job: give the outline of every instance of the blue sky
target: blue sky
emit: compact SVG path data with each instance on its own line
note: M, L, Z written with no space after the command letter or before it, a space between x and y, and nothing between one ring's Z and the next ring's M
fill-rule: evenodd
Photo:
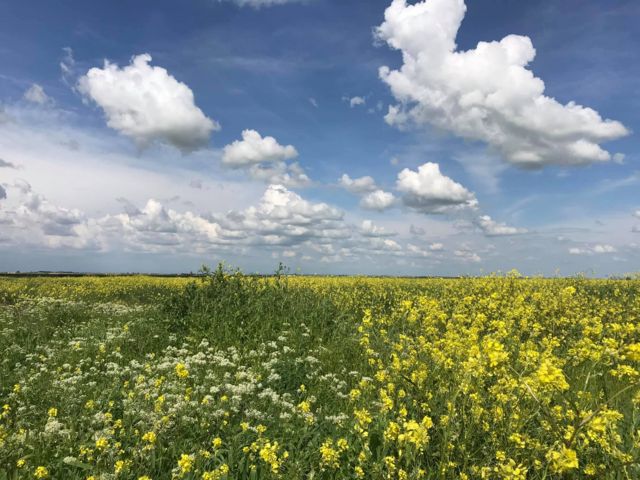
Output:
M345 0L195 0L183 2L0 2L0 270L57 270L181 272L223 260L247 271L272 271L279 261L305 273L476 274L516 268L527 274L619 274L640 270L640 180L637 131L640 125L640 7L635 1L586 1L427 0L423 2Z

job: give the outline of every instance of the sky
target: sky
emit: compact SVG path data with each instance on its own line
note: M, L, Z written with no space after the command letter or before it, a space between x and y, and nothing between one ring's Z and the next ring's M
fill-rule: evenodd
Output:
M281 261L293 272L313 274L475 275L518 270L525 275L619 275L640 271L640 142L636 133L640 128L640 4L634 0L584 0L516 2L512 0L154 0L86 2L76 0L15 2L0 0L0 271L188 272L223 261L246 272L273 272Z

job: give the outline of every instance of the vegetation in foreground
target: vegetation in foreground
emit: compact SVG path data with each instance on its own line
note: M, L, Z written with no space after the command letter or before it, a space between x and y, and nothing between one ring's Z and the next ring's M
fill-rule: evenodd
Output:
M0 479L204 479L449 479L640 478L640 372L640 280L526 279L513 276L455 280L275 277L262 280L219 269L196 280L139 277L0 279Z

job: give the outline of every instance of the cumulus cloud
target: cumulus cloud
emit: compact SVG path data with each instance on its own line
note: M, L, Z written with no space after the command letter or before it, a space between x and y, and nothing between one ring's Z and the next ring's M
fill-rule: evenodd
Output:
M354 96L349 99L349 103L351 108L354 108L355 106L364 105L366 102L365 98L360 96Z
M4 193L3 207L0 211L0 222L3 226L3 233L11 237L16 245L37 245L49 247L86 248L93 244L88 233L89 225L85 216L80 210L61 207L51 202L42 195L34 191L30 184L23 180L19 180L0 188Z
M362 194L374 191L378 189L375 181L372 177L368 176L364 176L359 178L352 179L349 175L343 174L339 181L339 185L348 191L354 194Z
M363 236L368 237L385 237L396 236L397 234L396 232L388 231L383 227L376 226L371 220L364 220L361 225L360 232Z
M499 41L479 42L474 50L457 51L456 37L466 11L465 0L425 0L411 5L405 0L393 0L385 12L385 21L376 29L377 37L402 53L403 64L398 71L385 66L380 68L380 76L400 104L390 107L385 119L389 124L401 127L409 124L433 126L463 138L485 142L500 153L507 161L522 167L539 167L549 164L579 165L612 160L612 155L601 147L601 143L619 138L630 132L619 122L604 119L594 110L571 102L563 105L553 98L544 95L545 85L528 67L537 53L527 36L509 35Z
M363 196L360 202L360 206L365 209L369 210L373 210L382 211L387 209L391 207L395 204L396 200L395 196L391 193L378 189Z
M103 109L109 127L131 138L142 148L156 141L167 143L187 153L206 146L213 131L220 128L219 124L205 115L195 104L193 92L187 85L177 80L161 67L150 65L152 58L148 53L132 57L131 64L122 68L105 60L104 68L92 68L78 80L78 90Z
M639 218L640 218L640 210L636 210L633 214L634 217Z
M311 180L300 165L296 162L288 164L285 162L279 162L272 164L263 164L253 165L247 170L248 174L251 178L271 184L279 184L291 188L307 186L311 184Z
M569 253L572 255L590 255L599 254L614 253L618 251L614 246L607 244L596 244L582 247L575 247L569 248Z
M518 228L509 226L504 223L495 222L489 215L482 215L484 216L479 216L476 222L477 224L486 236L506 236L524 234L528 232L528 230L523 228Z
M478 263L482 261L481 257L476 253L470 249L466 248L462 248L464 249L459 249L454 251L454 256L459 259L465 262Z
M34 83L26 90L23 96L29 102L44 106L45 105L49 105L53 103L53 99L47 95L42 86Z
M281 184L288 187L296 187L308 185L311 181L300 165L296 162L290 163L286 162L297 157L298 153L293 145L280 145L274 137L269 136L263 137L256 130L243 130L242 135L242 140L237 140L223 148L222 164L229 168L246 170L250 177L270 184Z
M262 137L258 131L248 129L242 132L242 140L237 140L223 148L222 164L231 168L239 168L262 163L268 163L289 160L297 157L298 153L294 146L290 145L284 146L279 144L274 137L268 136Z
M445 213L468 208L476 208L478 203L474 194L458 183L440 172L439 164L428 162L419 167L417 172L406 168L399 173L396 185L397 189L403 193L402 201L405 205L422 213Z

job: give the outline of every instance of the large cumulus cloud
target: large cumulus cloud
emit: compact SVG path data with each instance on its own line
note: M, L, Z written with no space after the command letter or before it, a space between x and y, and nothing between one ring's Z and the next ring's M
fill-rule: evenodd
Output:
M142 54L133 57L130 65L121 68L116 64L105 61L103 68L92 68L78 81L78 90L88 98L92 100L103 109L109 127L132 139L142 148L156 141L170 144L184 152L190 152L205 146L208 142L211 133L220 128L218 123L208 117L195 105L193 92L187 85L177 80L162 67L149 65L152 59L149 54Z
M385 66L380 69L380 76L399 103L391 107L385 118L390 125L404 126L409 124L432 126L466 139L481 141L498 151L507 161L522 167L539 167L549 164L573 165L609 161L613 156L599 144L625 136L629 132L620 122L604 119L595 110L571 102L563 104L545 94L545 83L528 68L537 53L527 36L509 35L499 41L479 42L474 49L463 51L457 50L456 37L466 11L465 0L425 0L411 5L405 0L394 0L385 12L385 20L377 29L377 37L402 53L402 66L396 70Z

